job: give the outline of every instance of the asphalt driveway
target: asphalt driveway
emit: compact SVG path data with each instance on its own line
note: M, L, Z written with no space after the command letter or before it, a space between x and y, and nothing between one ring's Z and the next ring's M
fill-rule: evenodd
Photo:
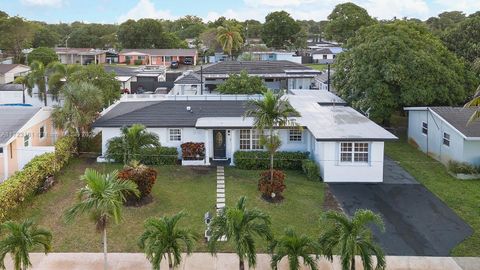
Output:
M378 229L373 229L375 237L388 255L419 256L448 256L451 249L473 233L471 227L467 224L444 203L392 160L386 157L384 168L384 183L378 184L329 184L330 189L346 213L352 215L356 209L365 208L381 214L385 223L385 232L381 233Z

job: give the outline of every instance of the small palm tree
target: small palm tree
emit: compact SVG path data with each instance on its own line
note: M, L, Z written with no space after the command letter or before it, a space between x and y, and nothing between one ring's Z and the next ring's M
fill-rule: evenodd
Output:
M5 222L0 225L0 232L4 234L5 237L0 241L0 269L6 269L4 262L6 254L10 253L14 263L14 270L25 270L32 266L30 261L29 252L38 247L41 247L46 254L51 251L52 234L48 231L44 229L36 227L33 221L27 220L20 223L9 221Z
M366 226L371 223L376 224L383 232L384 226L382 218L378 215L369 210L360 209L355 212L354 216L350 218L343 213L332 211L325 213L324 220L333 222L325 232L320 236L319 243L322 248L325 255L331 259L335 248L340 254L342 269L346 270L350 269L355 270L355 256L359 255L362 261L364 270L381 269L385 269L386 265L385 257L381 248L373 240L371 230ZM373 268L372 255L376 257L377 263L375 268Z
M86 169L84 174L80 179L86 182L86 186L82 188L78 191L78 202L66 212L65 216L66 222L72 222L77 215L89 212L96 225L96 230L103 232L104 260L104 269L107 269L107 227L111 220L118 224L122 218L122 210L123 204L126 200L125 194L132 193L139 197L139 192L136 184L131 181L122 181L117 178L117 171L107 174L102 174L92 169Z
M217 248L217 241L226 237L226 241L232 246L239 258L239 270L245 270L245 260L247 260L250 267L256 266L256 246L255 242L256 238L262 238L268 240L272 240L272 235L270 227L271 221L269 216L257 209L246 209L246 197L241 197L235 207L225 207L223 211L217 216L212 219L211 226L212 233L209 243L209 250L215 255Z
M168 261L169 269L172 270L181 263L181 253L184 246L187 254L191 253L198 237L190 230L178 228L178 221L187 214L180 212L170 217L166 216L159 218L151 218L147 219L144 225L145 229L139 240L139 246L146 254L148 259L151 263L154 270L159 270L162 259L166 257Z
M135 124L130 127L122 127L121 132L121 136L112 138L108 142L107 157L118 161L123 160L123 163L126 164L133 160L139 160L140 158L141 150L147 147L153 147L160 146L159 137L154 133L146 131L146 127L140 124Z
M27 84L27 77L25 76L19 76L14 79L14 84L21 84L22 86L22 103L25 104L26 102L25 95L25 91Z
M312 258L310 254L316 254L318 251L318 246L316 242L312 239L305 235L299 236L292 228L286 228L284 234L280 239L272 241L270 246L270 250L272 253L271 267L275 270L278 269L278 263L285 257L287 257L289 262L289 270L296 270L300 269L300 262L299 258L302 258L303 264L312 270L317 270L317 262L316 258Z
M263 94L263 99L250 100L250 109L246 111L245 116L254 118L254 125L259 132L263 134L263 130L268 130L269 134L268 136L262 135L260 138L261 145L265 146L269 152L270 156L270 169L271 175L270 180L273 181L274 161L274 155L281 145L281 141L279 137L274 134L274 129L284 127L296 127L297 125L294 121L290 120L290 117L300 115L289 103L287 99L280 94L276 94L271 91L268 91Z
M31 70L30 73L26 75L26 83L28 94L32 97L32 91L36 84L38 88L39 92L39 98L44 101L44 105L47 106L47 70L43 63L39 61L35 60L30 65Z
M474 107L478 108L480 105L480 85L479 85L474 96L471 101L464 105L466 106L463 107ZM480 110L476 110L472 115L469 120L468 123L469 124L474 121L480 118Z
M48 78L48 87L49 91L54 97L58 97L58 95L61 91L61 88L64 86L65 82L69 80L70 75L82 68L80 65L65 65L59 62L53 62L48 64L47 68Z
M217 40L221 45L225 53L226 52L231 58L232 54L232 51L237 50L241 48L243 44L243 39L241 35L240 30L236 26L231 23L227 23L223 26L219 26L217 29L217 37L216 35Z

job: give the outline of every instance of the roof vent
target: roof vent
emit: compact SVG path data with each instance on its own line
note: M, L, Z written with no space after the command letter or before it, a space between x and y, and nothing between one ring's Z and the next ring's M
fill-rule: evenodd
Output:
M192 112L192 110L191 106L187 106L186 109L188 112Z

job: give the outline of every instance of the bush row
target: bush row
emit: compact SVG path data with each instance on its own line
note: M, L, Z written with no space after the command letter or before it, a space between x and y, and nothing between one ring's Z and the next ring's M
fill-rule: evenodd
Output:
M160 146L158 147L150 147L142 149L139 160L141 164L148 165L173 165L177 164L178 158L178 152L177 148L173 147L164 147Z
M3 221L13 211L27 198L33 195L44 182L48 176L54 175L62 169L70 159L75 151L75 138L67 136L58 140L55 145L55 152L51 153L47 153L37 156L24 166L22 170L18 171L2 183L0 185L0 221Z
M302 170L309 180L316 181L320 180L320 171L319 167L315 161L308 159L306 159L302 161Z
M448 166L448 170L456 174L480 174L480 167L475 166L471 164L463 162L451 161L449 161Z
M234 153L235 167L242 169L252 169L256 170L261 169L269 169L270 165L270 156L268 152L262 151L238 151ZM307 152L294 152L280 151L274 154L274 168L284 170L302 170L302 162L304 159L308 159L309 153Z

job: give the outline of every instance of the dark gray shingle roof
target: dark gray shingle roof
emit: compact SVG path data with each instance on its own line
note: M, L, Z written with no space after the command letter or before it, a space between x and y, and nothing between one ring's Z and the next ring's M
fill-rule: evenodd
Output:
M21 107L9 106L0 106L0 144L4 144L22 128L41 108L35 107L27 107L19 106Z
M480 121L475 121L469 124L468 125L468 120L477 109L477 108L450 107L430 107L430 109L442 117L446 121L467 137L480 137Z
M16 64L0 64L0 74L5 74L9 72L11 70L18 66L22 66L24 65Z
M21 84L0 84L0 91L22 91L23 89L23 85Z
M286 70L314 70L311 68L294 62L281 60L282 61L226 61L217 63L203 68L203 74L235 74L239 73L243 70L245 70L250 74L272 74L285 73Z
M201 76L193 72L186 72L180 76L175 80L175 84L200 84L201 82Z
M120 127L125 125L129 126L138 123L142 124L148 127L194 127L198 118L207 117L214 117L218 116L225 117L240 117L244 115L247 105L247 101L177 101L168 100L164 101L153 101L149 103L141 101L137 102L122 102L98 119L93 125L95 127ZM187 106L191 107L191 112L187 111Z

